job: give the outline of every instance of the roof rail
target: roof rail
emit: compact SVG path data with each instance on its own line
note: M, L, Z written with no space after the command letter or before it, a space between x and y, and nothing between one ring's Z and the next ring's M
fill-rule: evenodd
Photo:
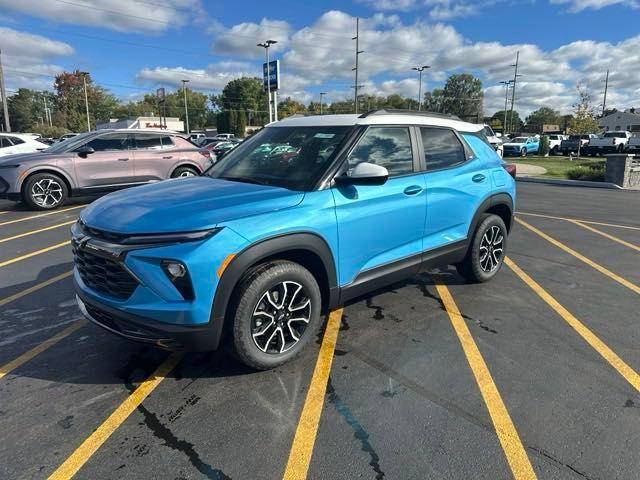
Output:
M366 118L370 116L377 115L389 115L394 114L413 115L448 119L462 121L458 116L449 114L435 112L425 111L421 111L401 109L374 109L363 114L358 118Z

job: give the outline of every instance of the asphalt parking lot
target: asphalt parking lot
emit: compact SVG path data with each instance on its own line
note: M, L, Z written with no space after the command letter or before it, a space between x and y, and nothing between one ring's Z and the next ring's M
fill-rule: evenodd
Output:
M495 280L483 285L466 285L453 269L428 273L356 301L331 314L323 337L297 361L270 372L252 372L225 353L174 355L124 341L84 322L74 302L68 230L83 206L80 202L51 213L28 212L6 201L0 207L0 478L76 478L351 479L636 479L640 478L640 308L640 196L637 192L518 183L518 220L509 239L509 260Z

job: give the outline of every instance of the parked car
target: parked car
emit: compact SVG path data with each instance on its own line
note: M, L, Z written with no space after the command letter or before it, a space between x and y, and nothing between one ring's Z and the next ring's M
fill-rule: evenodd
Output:
M221 159L238 145L237 143L233 142L222 142L215 145L211 150L212 154L215 155L216 162Z
M58 207L70 196L98 194L122 188L154 182L164 179L199 175L212 164L210 151L194 147L185 137L163 131L144 130L136 131L125 130L103 130L85 133L54 145L42 152L8 156L0 160L0 197L16 201L23 201L34 209L46 210Z
M60 137L59 137L57 141L60 142L70 139L80 134L78 133L67 133L69 134L65 134Z
M50 146L45 143L38 141L33 135L28 134L0 133L0 157L16 154L37 152L45 149Z
M627 145L627 151L633 153L640 153L640 134L636 132L635 136L631 137Z
M515 138L506 143L503 144L504 156L517 155L524 157L532 153L538 153L539 149L539 139L535 137L515 137Z
M226 140L230 140L235 138L235 135L230 133L220 133L215 136L216 139Z
M561 142L567 138L565 135L557 134L550 134L546 135L549 141L549 154L554 155L560 155Z
M560 150L561 154L566 156L572 153L577 153L579 145L581 151L586 146L587 146L592 139L597 138L597 135L593 134L585 134L579 135L575 134L573 135L569 135L568 139L562 140L560 146Z
M203 133L191 133L189 137L192 143L196 144L197 145L201 145L201 143L206 137L207 136Z
M600 154L615 153L622 153L627 147L629 140L631 137L631 133L627 131L611 131L605 133L601 136L590 140L587 149L587 153L592 156Z
M502 158L504 154L503 149L503 142L501 138L496 135L490 125L484 124L484 133L487 139L491 145L501 158Z
M121 337L169 349L213 350L223 343L231 343L239 358L254 369L269 369L291 360L315 339L322 322L321 315L348 300L413 275L426 268L454 264L462 276L477 283L490 280L501 269L515 205L515 183L482 132L483 127L443 115L378 111L360 115L292 117L271 124L238 146L224 160L210 168L203 176L139 187L105 196L85 208L71 231L75 258L74 279L79 307L87 319ZM293 145L298 150L283 169L279 155L264 161L261 145ZM327 158L318 157L320 151L332 151Z

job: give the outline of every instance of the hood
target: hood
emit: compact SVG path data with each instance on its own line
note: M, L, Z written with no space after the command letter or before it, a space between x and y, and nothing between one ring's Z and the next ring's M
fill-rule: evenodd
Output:
M88 226L116 233L131 234L185 232L212 228L223 222L244 217L266 213L295 206L303 200L304 193L277 187L221 180L204 176L170 180L116 192L101 198L82 211L81 218Z
M31 161L42 162L44 158L49 161L58 159L68 157L68 154L47 154L44 152L39 152L15 154L0 156L0 165L7 165L20 163L20 164Z
M503 146L508 147L521 147L525 145L526 145L526 143L512 142L506 142L508 143L504 143Z

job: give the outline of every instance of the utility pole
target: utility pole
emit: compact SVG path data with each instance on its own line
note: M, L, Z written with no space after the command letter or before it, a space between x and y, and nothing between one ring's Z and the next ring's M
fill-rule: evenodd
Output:
M52 126L52 122L50 110L49 111L46 95L44 92L43 96L45 119L50 128Z
M609 69L607 69L605 82L605 86L603 104L602 115L604 118L606 107L607 93L608 89Z
M9 121L8 105L5 87L4 75L2 67L1 56L1 49L0 51L0 95L2 98L5 129L6 132L11 132L10 119Z
M517 51L516 58L516 63L510 66L515 67L512 91L511 110L510 112L509 127L510 132L513 125L513 115L515 102L516 86L518 76L519 56L519 51Z
M274 40L268 40L262 43L256 45L265 49L266 55L267 80L267 101L268 111L269 123L272 123L273 119L272 114L271 100L270 75L270 66L269 47L278 42Z
M419 79L418 98L418 111L421 111L422 95L422 71L431 67L427 65L422 65L424 66L412 67L412 70L418 71L419 73Z
M79 72L83 77L84 94L85 98L86 115L87 123L87 131L91 131L90 117L89 112L88 96L87 89L87 85L86 81L87 77L90 74L87 72Z
M320 92L320 115L324 114L323 113L323 96L326 95L326 92Z
M184 101L186 129L186 134L189 135L190 133L189 121L188 112L188 106L186 90L186 84L190 81L187 79L182 79L181 81L183 85L183 93Z
M507 110L508 98L509 86L514 82L511 80L507 81L503 81L499 82L505 86L505 101L504 110L503 131L503 135L506 135L507 131Z
M354 103L355 113L358 114L358 89L363 86L358 84L359 55L365 51L359 50L359 18L356 18L356 36L351 38L355 41L355 67L351 70L355 71L354 96Z

